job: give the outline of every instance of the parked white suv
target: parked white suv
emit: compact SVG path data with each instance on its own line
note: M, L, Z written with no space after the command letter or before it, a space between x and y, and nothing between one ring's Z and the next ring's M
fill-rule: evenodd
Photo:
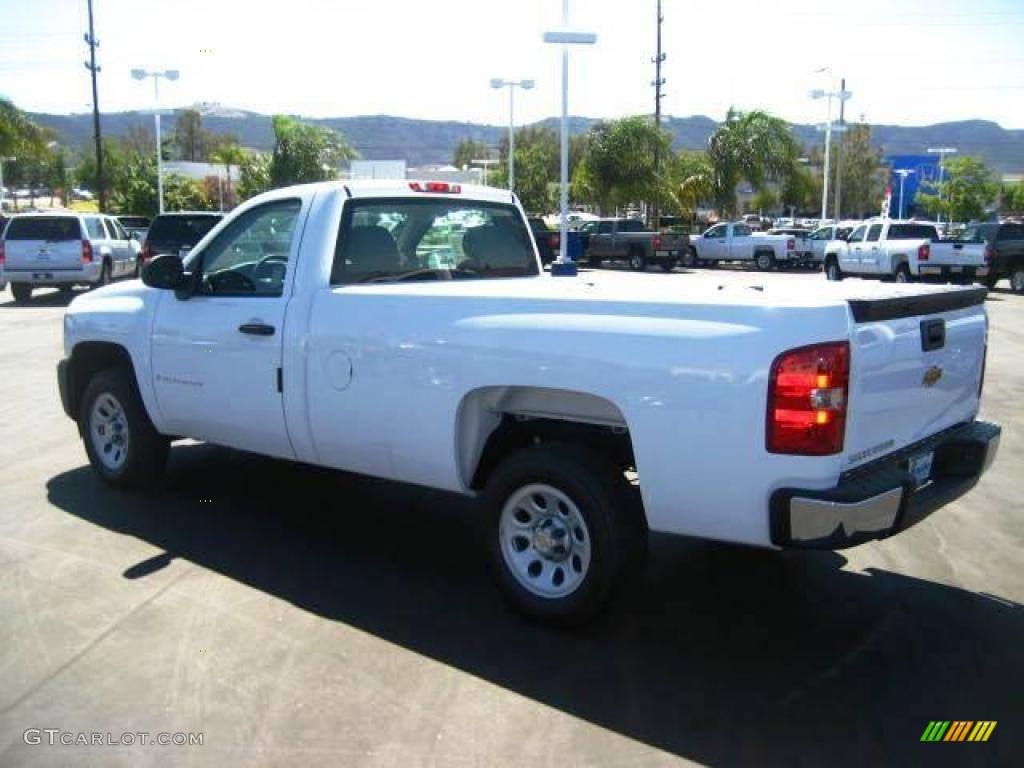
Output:
M35 287L53 286L69 292L75 284L103 285L118 277L139 275L138 244L130 238L122 225L113 217L97 214L61 213L19 214L10 220L0 240L0 282L9 281L16 302L28 302Z

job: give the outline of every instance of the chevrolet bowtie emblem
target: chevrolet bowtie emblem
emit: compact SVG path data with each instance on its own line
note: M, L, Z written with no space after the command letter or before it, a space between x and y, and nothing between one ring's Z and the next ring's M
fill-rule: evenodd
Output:
M931 366L924 373L922 381L923 386L928 387L932 387L942 378L943 372L942 368L938 366Z

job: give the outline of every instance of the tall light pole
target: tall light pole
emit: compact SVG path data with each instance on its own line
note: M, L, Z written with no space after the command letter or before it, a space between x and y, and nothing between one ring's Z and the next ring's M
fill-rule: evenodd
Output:
M490 88L499 89L505 87L509 89L509 161L508 186L509 190L514 192L514 152L515 148L514 131L514 94L517 87L523 90L529 90L535 87L535 81L531 79L517 80L507 80L499 78L490 79Z
M130 71L133 78L140 81L148 77L153 78L154 88L154 110L157 166L158 212L162 214L164 209L162 170L161 124L160 117L161 111L159 105L159 79L164 78L170 81L176 81L181 73L177 70L151 71L137 68Z
M0 213L2 213L3 209L4 188L3 177L3 164L6 162L13 162L17 160L17 157L7 156L0 156Z
M841 103L852 97L852 93L841 89L837 91L828 91L821 89L814 89L809 92L809 97L815 100L826 99L826 122L817 129L825 131L824 174L821 213L821 221L824 222L827 218L828 191L830 170L829 166L831 138L832 132L841 133L846 131L845 125L832 126L831 107L832 99L839 99ZM819 72L828 70L818 70Z
M944 160L945 155L957 153L958 149L954 147L939 147L935 148L928 148L927 151L930 154L939 154L939 183L938 194L940 203L942 199L942 192L941 185L943 182ZM937 220L938 225L942 223L941 216L941 208L939 209Z
M597 38L595 33L569 30L569 11L568 0L562 0L562 29L544 32L543 42L562 46L561 57L561 77L562 81L560 137L560 228L559 255L556 263L552 265L552 275L575 275L575 265L569 262L567 251L568 229L568 188L569 184L568 163L569 148L568 133L568 54L570 45L593 45Z
M893 172L900 177L900 194L899 217L900 221L905 218L904 189L905 181L906 177L914 173L914 170L910 169L898 169Z

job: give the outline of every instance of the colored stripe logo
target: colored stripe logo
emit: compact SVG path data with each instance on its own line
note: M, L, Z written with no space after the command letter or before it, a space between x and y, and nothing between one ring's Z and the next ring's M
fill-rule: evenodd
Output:
M973 741L980 742L987 741L995 728L997 721L930 721L919 741L950 741L954 742Z

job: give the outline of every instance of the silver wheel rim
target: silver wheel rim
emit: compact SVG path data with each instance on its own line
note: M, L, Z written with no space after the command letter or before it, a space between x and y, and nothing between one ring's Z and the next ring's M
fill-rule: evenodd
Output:
M641 260L639 256L634 255L632 259L632 266L635 270L639 271L642 267Z
M765 254L761 254L758 258L757 263L759 267L763 270L767 270L770 266L770 258Z
M112 471L119 471L126 463L130 435L127 420L123 408L117 399L109 393L102 393L94 402L90 413L89 426L90 437L95 455L105 469Z
M1024 292L1024 270L1019 270L1014 272L1011 279L1011 286L1015 292Z
M586 578L591 560L591 540L588 528L578 507L566 494L550 485L537 483L525 486L515 491L507 500L500 515L498 535L504 562L517 583L532 594L547 599L563 598L575 592Z
M838 268L834 265L830 264L827 271L828 279L833 281L837 280L838 276Z

